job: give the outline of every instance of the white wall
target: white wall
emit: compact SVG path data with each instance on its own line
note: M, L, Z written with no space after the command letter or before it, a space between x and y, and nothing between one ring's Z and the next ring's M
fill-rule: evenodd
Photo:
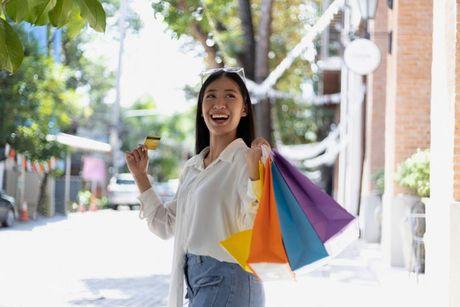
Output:
M426 208L427 217L426 246L426 276L430 291L434 291L428 297L432 299L431 306L443 306L456 307L460 306L460 246L459 242L460 230L460 204L455 202L453 198L453 161L455 110L455 82L456 56L460 56L460 52L456 51L456 0L447 0L445 1L433 1L433 48L432 81L431 116L431 165L430 169L431 191L431 205Z

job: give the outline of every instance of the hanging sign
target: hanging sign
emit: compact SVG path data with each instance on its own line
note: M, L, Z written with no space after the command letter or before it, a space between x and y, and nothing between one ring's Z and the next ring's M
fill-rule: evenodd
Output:
M378 47L375 43L370 40L366 39L356 39L347 45L344 52L344 61L346 66L352 71L357 74L362 75L366 75L372 73L379 66L381 59L381 55L380 51Z

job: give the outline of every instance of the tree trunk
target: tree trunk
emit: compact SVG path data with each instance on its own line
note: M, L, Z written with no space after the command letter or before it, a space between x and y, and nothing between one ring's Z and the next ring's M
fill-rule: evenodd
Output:
M273 0L263 0L261 4L261 8L259 28L256 51L255 80L258 83L263 82L269 73L269 60L268 56L270 45L272 14ZM268 140L273 146L272 131L272 124L271 103L269 99L263 99L255 106L256 118L256 134Z
M238 0L239 4L238 8L239 14L241 21L242 29L244 34L243 47L243 53L241 57L243 66L245 70L246 77L252 80L255 80L255 59L256 57L255 52L256 44L255 40L253 23L252 19L251 4L249 0Z
M261 4L260 21L257 41L256 56L255 77L255 81L258 83L262 82L268 76L269 72L269 62L268 56L270 45L271 28L272 16L272 8L273 0L263 0Z
M48 179L48 173L45 173L40 185L39 199L37 205L35 209L34 216L36 216L37 212L45 216L49 214L49 213L46 202L47 197L46 194L46 190Z

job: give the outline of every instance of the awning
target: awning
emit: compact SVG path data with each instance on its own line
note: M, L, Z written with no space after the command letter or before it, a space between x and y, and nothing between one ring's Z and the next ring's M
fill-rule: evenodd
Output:
M49 141L57 141L57 142L71 147L77 149L87 151L91 151L102 152L106 153L111 152L111 145L107 143L102 142L91 139L73 135L63 133L59 133L56 135L47 135L46 139Z

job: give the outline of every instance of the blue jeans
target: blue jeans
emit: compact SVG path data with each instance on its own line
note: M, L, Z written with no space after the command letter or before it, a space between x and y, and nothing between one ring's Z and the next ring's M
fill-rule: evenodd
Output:
M186 296L189 300L189 307L251 307L263 307L265 302L265 297L262 282L255 276L242 269L239 265L234 263L222 262L212 257L187 254L186 256L184 270L187 287L187 292Z

